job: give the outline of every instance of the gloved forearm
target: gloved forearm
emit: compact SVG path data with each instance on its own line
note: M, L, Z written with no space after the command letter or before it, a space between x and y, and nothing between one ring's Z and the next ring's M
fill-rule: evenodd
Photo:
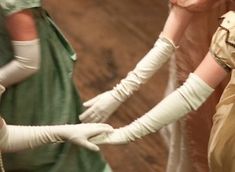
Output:
M108 118L121 104L123 102L139 88L141 84L145 83L170 57L173 54L175 47L171 40L161 37L156 42L154 46L143 58L136 66L134 70L129 73L126 78L122 79L120 83L116 85L113 89L102 94L97 96L94 98L84 103L84 106L89 107L85 112L81 114L79 118L83 122L105 122Z
M175 6L171 10L159 39L155 43L154 47L148 52L136 66L133 71L129 72L126 78L122 79L120 83L118 84L111 90L99 95L85 103L83 105L89 108L79 117L82 122L102 122L106 121L117 108L135 91L139 89L140 85L148 81L151 76L172 56L176 48L175 44L178 44L193 16L192 13L179 7Z
M40 127L22 126L18 126L6 125L4 121L4 124L0 131L0 139L1 151L6 151L4 152L23 150L29 148L34 148L41 145L45 144L58 142L63 140L60 136L58 132L59 128L54 126L52 127L48 126Z
M46 144L53 143L68 141L74 144L88 148L94 151L98 151L99 149L97 146L89 142L87 138L103 133L112 131L112 127L106 124L87 124L65 125L43 126L23 126L7 125L3 120L3 125L0 131L0 150L6 152L10 152L33 148Z
M210 96L214 89L212 88L195 74L191 74L187 80L184 85L179 88L164 99L157 105L144 115L130 124L124 127L117 129L112 133L108 135L102 137L100 136L91 140L95 143L106 143L117 144L124 143L135 140L136 138L140 138L150 133L154 132L158 130L162 127L172 122L177 120L182 117L189 112L196 109Z
M139 86L144 83L170 58L173 53L175 49L175 44L174 46L173 42L166 38L162 37L161 37L155 42L154 46L143 58L136 66L133 71L129 72L126 78L122 79L120 83L116 85L112 91L112 95L118 100L122 102L126 100L129 96L133 94L134 91L138 90Z
M12 41L15 57L12 61L0 68L0 84L1 84L6 87L21 81L25 79L33 74L37 72L40 67L40 42L39 38L34 40L28 41Z

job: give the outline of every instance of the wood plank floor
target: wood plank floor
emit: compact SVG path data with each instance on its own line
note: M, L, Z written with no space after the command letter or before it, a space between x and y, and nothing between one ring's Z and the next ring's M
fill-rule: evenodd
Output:
M168 12L167 1L147 0L132 0L128 1L120 0L117 1L101 0L88 1L76 0L67 1L63 0L52 0L47 2L46 6L57 22L73 44L78 53L78 60L74 68L75 71L74 76L75 81L80 91L83 100L87 100L102 92L110 89L133 68L139 60L151 47L156 39L162 28ZM101 147L105 158L109 161L114 172L164 172L167 158L167 150L158 132L133 143L126 145L117 146L105 145ZM107 122L115 127L123 126L142 115L162 98L168 74L166 64L155 76L136 93L121 106L118 110Z

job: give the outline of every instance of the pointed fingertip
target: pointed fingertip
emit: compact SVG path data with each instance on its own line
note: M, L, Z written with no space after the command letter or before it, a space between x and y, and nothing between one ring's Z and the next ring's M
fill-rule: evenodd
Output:
M97 145L93 144L90 146L90 149L96 152L100 151L100 149Z
M83 105L84 107L88 107L88 102L84 102Z

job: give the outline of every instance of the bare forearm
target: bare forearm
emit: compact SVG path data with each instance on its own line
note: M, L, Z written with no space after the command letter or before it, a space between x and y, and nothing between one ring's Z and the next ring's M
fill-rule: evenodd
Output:
M179 42L191 20L194 14L185 9L178 6L173 6L170 11L169 15L162 31L161 36L168 38L170 40L172 40L176 46Z
M10 36L12 40L22 41L26 41L36 39L38 36L35 23L32 12L29 10L25 10L17 13L15 13L6 17L6 26Z

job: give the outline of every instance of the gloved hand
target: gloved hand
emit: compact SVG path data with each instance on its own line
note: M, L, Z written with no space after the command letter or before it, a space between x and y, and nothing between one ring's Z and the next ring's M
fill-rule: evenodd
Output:
M139 89L140 85L146 82L172 55L176 47L171 40L161 37L155 42L154 46L136 66L131 72L129 72L126 78L122 79L120 83L115 86L112 90L104 93L85 103L84 106L90 107L84 112L79 117L82 122L105 122L108 118L120 105L124 101L133 94L133 92Z
M83 113L79 116L80 120L85 123L87 122L98 123L105 122L109 117L121 104L122 103L113 97L115 96L112 96L112 91L107 91L91 99L83 104L86 108L87 107L89 108Z
M133 141L137 138L140 138L150 133L155 132L162 127L182 117L189 112L198 108L209 96L215 89L212 88L195 74L191 74L187 80L184 85L179 88L164 99L157 105L152 109L144 115L130 124L124 127L115 130L111 133L106 133L90 139L91 142L98 144L120 144L127 143Z
M44 144L61 142L68 141L74 144L85 147L89 149L94 151L98 151L99 147L92 143L88 141L88 139L99 134L112 131L112 127L106 124L86 124L66 125L44 126L23 126L7 125L2 118L0 118L4 124L0 130L0 147L1 151L9 152L27 149L36 147Z

